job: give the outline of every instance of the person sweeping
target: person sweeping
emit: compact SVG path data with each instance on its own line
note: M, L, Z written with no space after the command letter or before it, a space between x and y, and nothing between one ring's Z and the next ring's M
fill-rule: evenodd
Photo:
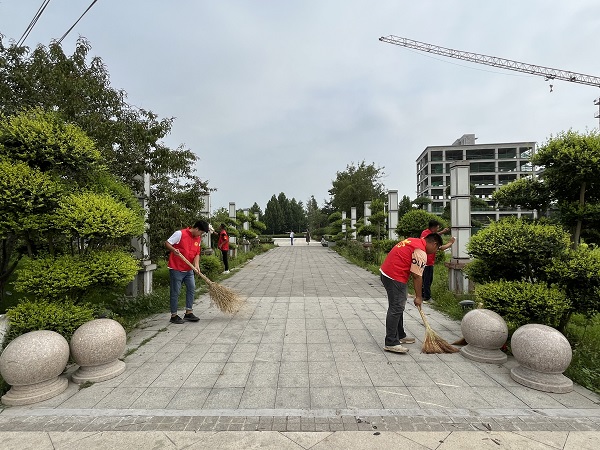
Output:
M403 316L407 299L407 282L412 273L415 293L414 305L420 308L422 302L422 274L427 262L427 254L435 254L443 242L439 234L435 233L422 238L408 238L401 241L392 248L380 268L382 283L386 290L388 298L388 309L386 319L386 333L384 350L397 353L405 353L409 350L401 344L414 344L415 339L406 335L403 324Z

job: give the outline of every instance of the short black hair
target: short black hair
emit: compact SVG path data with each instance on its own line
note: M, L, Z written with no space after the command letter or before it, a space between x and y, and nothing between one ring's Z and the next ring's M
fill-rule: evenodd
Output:
M220 226L220 228L225 229L226 227L227 226L223 223L221 223Z
M436 233L432 233L428 235L424 238L424 240L430 242L435 242L438 246L438 247L442 246L443 242L443 241L440 235Z
M440 222L434 219L429 221L428 228L431 228L442 225L440 223Z
M198 221L196 221L192 227L203 231L205 232L209 232L210 228L209 229L209 225L206 221L200 220Z

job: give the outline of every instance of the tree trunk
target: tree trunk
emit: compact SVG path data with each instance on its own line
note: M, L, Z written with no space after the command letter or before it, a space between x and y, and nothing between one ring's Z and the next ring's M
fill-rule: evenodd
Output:
M574 240L573 245L574 249L577 249L579 242L581 233L582 223L582 217L579 217L577 222L573 239ZM580 210L583 211L583 207L585 203L585 198L586 182L584 181L581 185L579 198L579 202Z

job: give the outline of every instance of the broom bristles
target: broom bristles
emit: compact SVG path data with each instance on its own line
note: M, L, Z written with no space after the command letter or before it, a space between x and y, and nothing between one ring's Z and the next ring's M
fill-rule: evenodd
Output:
M422 353L431 354L450 353L454 353L459 351L459 349L451 345L437 334L430 326L420 306L416 309L418 309L421 316L426 329L426 333L422 348Z

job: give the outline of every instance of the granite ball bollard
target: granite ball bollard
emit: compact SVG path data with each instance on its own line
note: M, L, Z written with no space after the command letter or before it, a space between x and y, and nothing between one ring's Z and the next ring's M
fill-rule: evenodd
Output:
M114 378L124 372L126 364L118 359L123 353L126 345L126 333L123 327L117 322L111 319L96 319L81 325L74 333L70 342L71 356L80 367L72 376L72 381L78 384L86 382L99 382Z
M566 393L573 390L573 382L562 374L568 367L572 359L572 350L569 342L563 334L551 327L539 324L527 324L517 329L513 334L511 341L511 350L519 365L511 369L511 379L525 386L542 391L556 393Z
M461 324L461 330L466 341L467 345L461 348L460 353L466 358L479 362L488 363L501 364L507 361L507 355L500 350L507 340L508 336L508 329L506 323L502 317L493 311L485 309L475 309L468 312L463 318Z
M65 391L68 385L68 379L60 376L66 367L69 357L69 345L65 338L56 332L47 330L39 330L26 333L16 338L10 342L0 356L0 373L5 381L13 387L1 398L4 404L10 406L28 405L52 398Z

